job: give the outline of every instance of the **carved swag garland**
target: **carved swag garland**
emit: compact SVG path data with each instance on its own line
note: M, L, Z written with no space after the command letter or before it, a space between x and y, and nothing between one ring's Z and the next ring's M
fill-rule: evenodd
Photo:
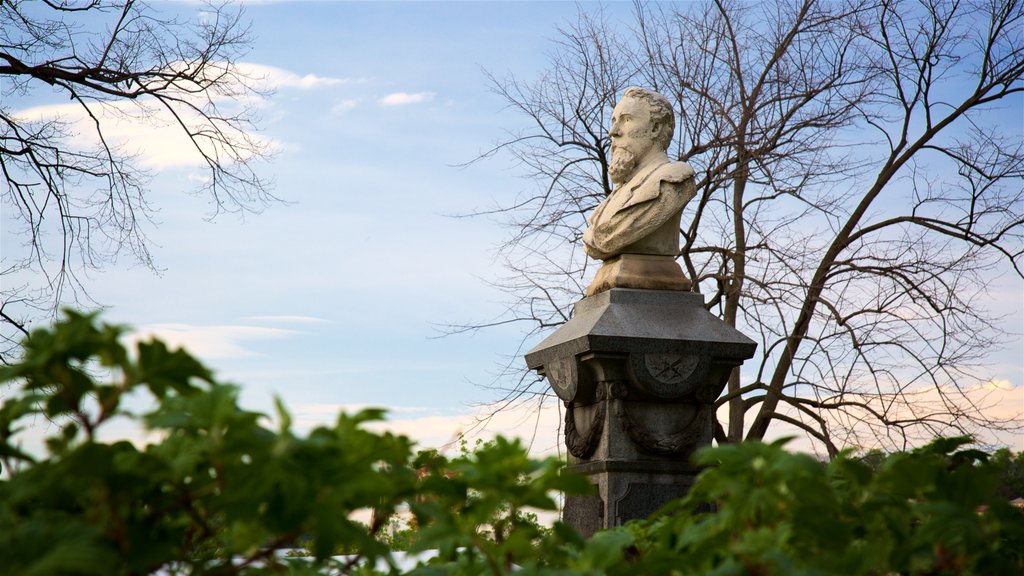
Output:
M636 419L629 408L630 402L616 402L615 413L623 428L631 440L644 451L659 455L670 455L677 454L697 443L709 420L714 404L701 405L692 419L678 431L668 434L651 431L640 420ZM585 434L581 434L578 429L575 414L577 406L575 402L566 402L565 429L566 446L570 454L583 460L592 456L598 445L604 428L608 404L613 400L623 400L628 394L628 387L623 382L601 382L598 386L596 401L596 409Z

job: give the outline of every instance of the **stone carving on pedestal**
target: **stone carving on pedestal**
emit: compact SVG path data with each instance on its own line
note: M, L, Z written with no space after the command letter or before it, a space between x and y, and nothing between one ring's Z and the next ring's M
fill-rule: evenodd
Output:
M526 355L527 366L543 374L566 408L565 437L571 469L587 475L598 488L597 496L567 498L562 516L584 535L650 514L672 499L686 494L698 471L688 460L698 446L710 444L713 437L714 405L732 370L754 354L756 344L709 312L675 260L679 251L679 228L682 210L695 193L693 169L686 163L669 161L666 150L674 129L674 112L665 97L641 88L627 88L613 112L611 129L612 159L610 173L616 189L591 213L583 240L586 254L603 262L583 299L575 305L572 318Z

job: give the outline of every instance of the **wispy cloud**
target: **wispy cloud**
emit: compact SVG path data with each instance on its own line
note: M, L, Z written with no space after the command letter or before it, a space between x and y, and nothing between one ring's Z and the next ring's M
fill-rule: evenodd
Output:
M937 436L955 436L970 433L982 446L1008 446L1017 451L1024 449L1024 387L1015 385L1007 379L993 379L983 383L963 388L948 386L927 386L903 392L903 400L893 395L855 397L851 394L847 396L848 401L858 400L868 407L861 410L851 405L844 414L826 410L820 414L832 427L832 440L841 448L900 450L922 445ZM867 408L896 420L924 419L936 414L961 411L969 414L974 413L990 422L986 425L973 426L966 423L966 429L945 425L937 421L930 422L926 428L908 431L907 445L903 446L901 437L891 435L879 425ZM806 431L785 422L777 421L772 424L767 440L793 435L797 439L788 445L788 449L819 453L821 447L808 439ZM782 413L791 418L803 421L811 428L816 428L816 423L795 409L783 409ZM718 410L719 420L725 424L728 420L727 405Z
M241 161L247 160L246 151L258 147L271 152L282 150L283 145L257 133L231 127L222 122L213 123L186 109L180 109L177 118L164 107L148 99L130 101L92 102L88 107L75 103L35 106L17 111L13 114L21 122L59 122L75 147L96 147L100 142L96 127L97 120L102 127L104 139L129 154L135 155L143 168L156 169L202 166L204 162L197 145L210 156ZM272 66L245 62L235 64L223 91L209 95L221 105L241 105L258 109L268 103L263 92L286 89L307 90L366 82L362 79L328 77L310 73L303 75ZM221 129L240 146L230 151L215 140L201 137L192 140L178 124L182 121L189 123L194 133L211 133ZM245 92L243 85L255 86L257 93ZM211 74L222 69L215 63L210 65ZM187 100L192 96L182 92L181 97Z
M401 106L422 103L433 99L436 94L433 92L424 91L415 93L399 92L389 94L380 99L379 103L384 106Z
M310 73L303 75L284 69L267 65L247 62L241 62L236 64L237 71L246 77L260 83L262 87L273 89L298 89L305 90L363 82L363 79L341 78L322 76Z
M294 330L243 325L220 325L206 326L168 323L143 326L135 331L128 337L129 343L156 337L172 348L185 348L192 354L207 361L215 359L240 358L255 356L255 352L248 349L243 343L248 341L287 338L300 332Z
M132 101L117 101L102 103L90 103L87 111L81 104L75 103L37 106L17 111L14 115L19 121L40 123L57 122L67 135L68 148L77 151L90 150L100 144L95 121L90 114L101 123L104 141L121 151L137 158L141 167L149 169L159 169L202 166L204 162L197 145L212 156L226 159L247 160L251 155L247 153L254 147L261 147L269 151L280 150L280 143L259 134L236 130L220 125L239 146L233 150L228 150L221 144L209 139L197 138L194 142L179 125L179 119L164 108L150 102ZM209 130L211 124L197 115L181 111L179 117L192 124L194 130L201 128Z
M323 323L330 323L330 320L312 316L294 315L263 315L261 316L250 316L245 318L245 320L257 322L280 323L286 323L293 324L298 323L302 324Z
M485 405L452 413L414 406L375 406L367 404L334 404L330 403L302 404L290 407L294 424L299 431L305 432L317 426L333 424L339 412L353 413L364 408L382 407L387 410L386 420L367 424L367 429L404 435L414 440L420 448L436 448L444 451L457 449L459 440L464 437L471 443L478 439L486 440L498 435L521 438L535 456L544 456L558 453L561 440L560 431L562 415L558 402L541 403L525 403L509 406L499 403Z
M340 114L357 107L359 103L359 99L346 99L339 102L332 106L331 111L334 114Z

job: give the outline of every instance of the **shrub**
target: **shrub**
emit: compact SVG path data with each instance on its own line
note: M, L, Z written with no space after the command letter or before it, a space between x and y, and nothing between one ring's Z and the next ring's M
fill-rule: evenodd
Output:
M1001 468L989 462L987 454L967 448L968 438L939 439L920 449L887 457L876 472L847 452L826 465L805 454L786 453L782 441L771 444L750 443L702 450L697 460L707 468L689 495L654 517L624 528L617 545L632 552L630 562L608 565L606 573L781 575L1001 575L1021 574L1024 569L1024 515L995 494L1001 478ZM716 513L688 514L706 501L719 504Z
M392 556L381 531L397 510L409 503L420 526L414 548L437 547L448 562L461 556L506 570L512 561L528 563L543 532L520 515L523 508L556 509L553 490L589 488L582 479L561 476L557 460L531 461L519 443L502 439L473 453L450 460L434 453L415 454L409 438L365 430L362 424L382 417L382 410L365 410L353 415L340 414L332 427L318 427L305 436L293 434L289 413L277 402L277 430L269 430L265 416L238 407L236 387L217 382L209 370L182 350L169 350L161 341L140 342L132 355L121 344L124 328L98 324L95 316L69 312L51 329L36 330L24 343L21 362L0 369L0 383L21 387L0 407L0 456L5 476L0 485L0 573L21 575L92 574L253 574L288 569L297 574L329 566L346 573L379 560L390 565ZM162 440L140 447L126 441L102 442L96 433L117 418L133 419ZM39 459L17 447L22 426L49 422L54 432L46 439L47 455ZM124 409L127 396L144 392L152 396L152 409L139 416ZM308 545L313 556L306 561L286 557L281 551ZM376 521L369 527L351 517L358 511L373 510ZM358 550L358 555L340 564L332 555Z
M783 450L783 442L702 449L697 460L707 468L689 495L646 520L599 533L587 541L563 523L541 528L531 510L556 510L555 491L582 495L592 488L584 478L563 473L557 459L533 460L520 443L500 438L452 458L433 452L417 452L408 438L365 430L364 423L383 417L379 409L339 415L334 425L296 435L286 410L278 401L275 430L264 415L239 408L236 387L218 382L209 370L182 350L170 350L160 341L139 342L131 353L120 343L125 329L98 323L95 316L68 312L53 328L34 331L18 364L0 368L0 382L10 393L0 409L0 574L32 575L237 574L522 574L833 575L1018 574L1024 572L1024 516L995 494L1014 460L1001 452L995 459L967 447L967 438L940 439L919 450L875 459L875 469L846 453L829 464ZM138 423L160 440L141 446L125 441L101 441L98 431L122 417ZM48 426L45 455L30 454L19 446L26 426ZM413 569L398 567L391 546L436 554ZM127 397L142 394L150 396L149 411L136 415L124 408ZM373 510L370 525L355 520L355 512ZM709 502L717 504L715 513L696 513Z

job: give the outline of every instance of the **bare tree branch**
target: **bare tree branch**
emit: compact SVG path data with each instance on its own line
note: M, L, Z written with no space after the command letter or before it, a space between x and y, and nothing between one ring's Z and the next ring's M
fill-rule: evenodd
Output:
M608 192L606 123L616 96L631 83L661 91L675 104L679 122L671 154L697 169L697 195L684 215L680 261L713 312L760 342L759 355L732 376L720 404L729 406L728 426L715 423L718 442L764 438L773 420L799 426L832 453L869 435L887 446L901 446L941 430L1002 429L1014 423L988 417L974 396L990 374L981 364L1003 337L984 298L994 267L1007 264L1024 278L1024 143L998 119L998 106L1023 90L1022 2L957 2L882 0L844 4L799 0L765 5L721 0L679 8L636 2L633 27L609 25L600 12L581 15L577 25L564 31L547 73L534 82L492 79L497 93L532 121L532 128L499 143L540 186L509 203L504 214L513 232L503 250L512 274L499 285L511 295L507 318L530 322L534 331L564 322L572 303L580 298L589 263L577 249L586 215ZM927 396L938 404L919 409Z
M4 276L28 269L43 278L40 287L15 291L5 284L0 305L18 309L2 316L4 342L19 337L35 310L55 311L62 303L90 301L80 275L92 269L100 269L126 253L147 267L153 267L145 231L152 211L147 201L149 175L136 158L109 137L111 122L166 120L186 137L206 175L199 192L210 195L216 211L257 211L273 199L267 182L255 172L253 163L269 155L266 143L250 135L255 111L245 103L253 96L260 96L254 82L235 63L249 41L240 13L218 5L207 5L188 22L162 16L154 8L132 0L110 2L0 2L0 77L4 79L0 105L0 166L2 203L20 225L28 256L20 262L4 261ZM73 105L59 107L64 113L11 109L9 96L29 94L43 85L64 94Z

